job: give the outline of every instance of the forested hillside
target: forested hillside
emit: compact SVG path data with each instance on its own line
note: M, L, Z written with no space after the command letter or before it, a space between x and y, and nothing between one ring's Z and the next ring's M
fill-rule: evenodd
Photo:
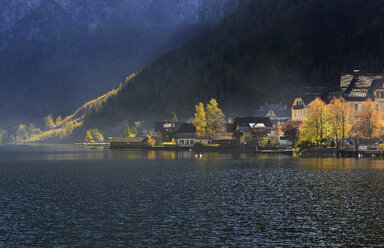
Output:
M172 109L182 118L192 117L195 103L201 100L206 102L211 97L217 98L227 115L252 114L255 108L266 102L283 102L288 105L291 98L302 85L326 85L337 82L341 72L350 71L355 68L368 72L379 72L383 69L384 33L384 1L378 0L367 1L353 0L336 1L330 0L252 0L239 9L237 13L210 29L202 35L180 48L166 54L141 70L116 96L111 98L100 110L89 115L85 122L85 126L106 126L113 125L121 120L151 120L164 119Z
M38 124L47 114L67 116L85 102L117 87L126 76L152 61L164 52L177 47L236 10L240 0L212 0L208 1L192 0L175 1L171 0L100 0L84 1L62 0L0 0L0 127L10 129L21 122Z
M0 52L0 107L0 127L3 122L13 123L22 121L35 122L48 114L59 115L65 115L69 114L85 102L104 93L112 88L116 88L124 79L126 75L136 71L143 65L148 63L162 53L174 47L182 45L184 41L191 38L200 32L203 27L197 24L171 27L150 27L143 29L131 25L127 22L123 21L98 25L91 33L86 27L71 27L60 33L60 36L47 41L29 42L21 40L15 41L5 50Z
M365 1L355 0L334 1L330 0L250 0L238 9L236 13L179 48L163 55L142 69L115 94L93 108L88 109L82 116L82 126L74 131L71 139L79 140L83 138L86 130L93 128L104 130L115 128L118 124L137 121L145 121L149 127L153 121L166 119L171 111L175 111L180 119L186 120L193 116L194 106L198 101L206 102L211 98L216 98L228 117L239 115L252 115L257 107L266 102L281 102L288 105L301 86L306 85L327 85L338 82L341 72L349 72L357 67L364 72L381 72L383 68L384 32L384 1L378 0Z

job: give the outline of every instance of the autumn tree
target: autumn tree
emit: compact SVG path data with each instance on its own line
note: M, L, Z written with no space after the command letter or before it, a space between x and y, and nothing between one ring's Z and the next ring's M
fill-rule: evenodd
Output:
M288 120L284 125L281 130L287 138L289 140L294 141L292 142L297 142L298 138L299 138L300 128L302 126L303 122L300 120Z
M323 139L328 137L328 129L326 105L321 99L317 98L309 104L305 111L304 122L300 129L300 139L307 140L315 143L318 145Z
M59 115L56 119L56 126L60 125L62 122L62 117Z
M49 115L45 117L44 120L45 125L46 129L53 129L55 126L52 116L53 115Z
M132 133L129 125L126 125L124 132L126 138L135 137L135 134Z
M93 139L95 142L100 143L104 141L104 137L103 136L99 131L98 129L92 129L91 132Z
M206 107L206 116L207 126L206 131L207 129L207 135L211 137L220 132L224 132L225 130L225 124L224 115L222 111L218 106L216 99L212 98L209 102Z
M91 130L88 130L86 133L85 139L85 143L95 143L95 142L92 135Z
M28 131L29 136L38 135L42 133L42 131L38 128L34 125L36 124L30 123L27 128L27 133Z
M362 104L361 108L362 109L358 111L354 126L357 133L363 138L370 139L378 136L383 134L383 125L381 120L380 115L377 109L377 105L369 98Z
M1 128L0 129L0 143L2 143L6 142L7 138L7 132Z
M156 142L155 139L151 138L153 137L148 136L147 139L147 143L148 145L153 147L154 146Z
M28 127L24 124L20 124L17 128L16 133L16 137L17 141L20 141L25 140L29 138L29 134L27 128Z
M175 123L173 122L178 122L178 119L176 114L173 110L170 114L169 119L169 121Z
M201 102L200 101L198 105L196 105L196 107L195 118L192 123L195 126L197 134L199 138L204 137L205 137L206 133L207 122L206 121L206 113L204 108L204 104Z
M346 136L350 131L352 127L351 123L351 109L347 101L343 98L338 98L332 100L327 106L328 120L330 135L335 139L339 148L340 140L342 145Z

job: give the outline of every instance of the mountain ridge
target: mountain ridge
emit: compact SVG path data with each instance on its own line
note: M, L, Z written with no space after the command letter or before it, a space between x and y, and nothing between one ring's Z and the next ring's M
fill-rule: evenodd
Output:
M84 102L103 94L110 89L118 86L125 76L138 70L161 54L182 44L204 30L215 21L234 10L239 0L219 0L205 1L201 7L210 12L208 22L199 22L201 15L199 8L202 1L194 0L178 0L176 5L174 0L151 1L123 0L104 1L100 0L87 1L29 0L31 1L19 0L8 1L0 0L0 20L13 20L8 23L8 30L4 25L0 34L0 70L0 106L0 126L11 126L21 122L40 122L48 114L59 115L68 115ZM9 9L15 10L15 13L6 13ZM18 3L23 6L16 7Z

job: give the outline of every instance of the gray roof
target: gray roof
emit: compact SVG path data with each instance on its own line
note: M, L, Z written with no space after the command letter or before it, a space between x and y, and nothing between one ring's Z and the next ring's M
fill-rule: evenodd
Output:
M350 100L363 101L369 98L375 98L373 91L377 88L383 83L384 79L384 74L361 74L357 77L351 74L345 74L341 76L340 84L340 88L343 94L342 94L344 98Z
M321 98L322 95L326 90L328 88L324 87L303 87L301 91L300 97L303 99L305 105L307 105L309 104L318 97Z
M277 117L285 117L290 118L291 114L290 110L285 106L281 104L267 104L262 106L256 111L255 116L256 117L266 117L268 114L273 112Z
M262 123L264 124L266 128L272 128L273 126L273 125L269 117L236 117L234 121L232 126L232 130L235 131L237 126L239 126L240 130L247 130L251 129L251 128L250 124L255 123L255 124Z
M181 126L178 130L177 133L196 133L196 127L191 123L187 123L182 125Z

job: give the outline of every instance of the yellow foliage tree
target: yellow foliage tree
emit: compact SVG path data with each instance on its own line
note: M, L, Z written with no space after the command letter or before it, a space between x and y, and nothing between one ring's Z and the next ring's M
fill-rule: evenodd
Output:
M53 129L55 126L52 116L53 115L49 115L45 117L44 120L46 129Z
M343 98L338 98L332 100L328 106L327 104L328 119L330 135L335 139L338 145L339 145L341 139L343 145L344 140L346 136L350 131L352 127L351 122L351 109L347 101Z
M198 105L196 105L196 107L195 118L192 123L196 128L196 131L199 138L204 137L205 137L206 133L207 122L206 121L206 113L204 108L204 104L201 102L200 101Z
M86 133L85 139L85 143L95 143L95 142L92 135L91 130L88 130Z
M62 122L62 117L59 115L56 119L56 126L59 126Z
M136 134L132 133L129 125L128 124L125 128L124 133L126 138L135 137L136 137Z
M327 117L326 105L321 99L317 98L309 104L305 111L304 123L300 129L300 140L307 140L315 143L318 145L323 139L328 137L329 133L329 124L327 123L328 115Z
M99 129L92 129L91 132L93 138L95 142L99 142L99 143L104 141L104 137L103 136L98 130Z
M154 146L156 142L155 139L151 138L153 137L148 136L147 139L148 137L147 142L148 145L153 147Z
M224 115L222 111L218 106L216 99L212 98L209 102L206 107L207 131L207 135L211 137L213 136L219 132L224 132L225 130L225 124Z
M17 129L16 134L16 141L19 141L17 142L28 139L30 135L29 134L27 128L28 127L24 124L20 124Z
M370 139L379 136L383 134L383 124L381 120L380 115L377 109L378 106L369 98L362 104L361 108L362 109L358 111L354 126L357 133L357 134L363 138Z

